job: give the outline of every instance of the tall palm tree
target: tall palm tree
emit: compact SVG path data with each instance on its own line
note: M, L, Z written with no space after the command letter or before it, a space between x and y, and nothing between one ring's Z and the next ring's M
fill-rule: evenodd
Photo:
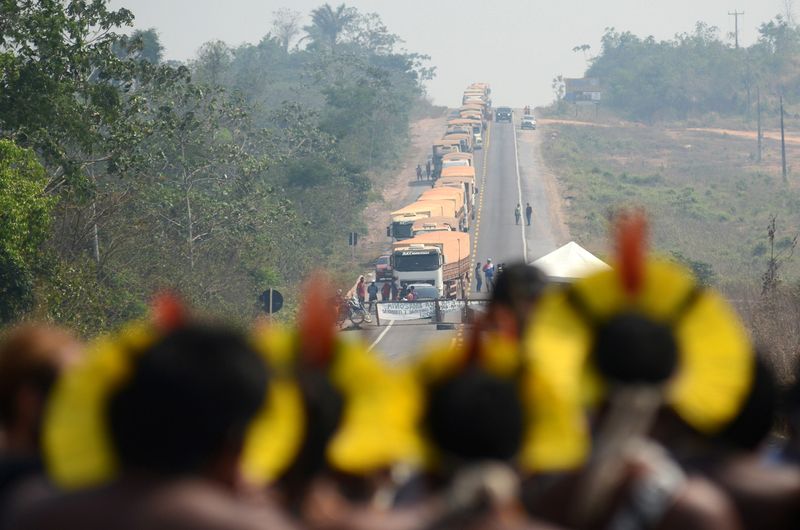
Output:
M353 9L348 7L343 3L334 8L330 4L326 3L318 8L314 9L311 13L312 24L303 28L316 43L327 45L332 50L334 50L338 41L340 35L355 18L356 14Z

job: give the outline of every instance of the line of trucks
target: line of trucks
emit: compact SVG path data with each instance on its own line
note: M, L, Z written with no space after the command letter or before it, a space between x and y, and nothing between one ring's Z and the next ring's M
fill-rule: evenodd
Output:
M483 134L491 117L491 89L487 83L473 83L464 91L461 106L448 117L446 130L441 139L433 143L431 153L433 187L425 191L412 203L391 213L391 223L387 228L387 235L393 239L389 263L402 288L412 284L429 284L436 287L440 298L454 298L464 295L469 286L471 245L468 231L475 218L477 192L473 152L483 146Z

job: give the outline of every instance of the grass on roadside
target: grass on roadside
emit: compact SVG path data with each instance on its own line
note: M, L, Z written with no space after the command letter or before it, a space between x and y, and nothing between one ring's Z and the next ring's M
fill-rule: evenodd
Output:
M619 206L643 206L651 217L653 246L660 252L673 255L724 288L757 282L766 265L766 228L772 215L778 215L779 233L775 240L778 248L785 247L800 228L800 175L790 174L787 183L782 182L778 142L766 141L763 162L755 162L755 142L729 136L659 127L629 125L606 127L548 125L541 130L544 135L543 152L547 165L559 177L562 194L565 198L567 218L574 239L601 253L607 249L608 220L611 212ZM790 279L800 278L800 259L788 261L783 274ZM800 148L789 145L789 165L800 168Z

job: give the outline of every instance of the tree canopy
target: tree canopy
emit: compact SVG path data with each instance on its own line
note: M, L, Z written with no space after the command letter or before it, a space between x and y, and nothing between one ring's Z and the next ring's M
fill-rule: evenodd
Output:
M15 320L29 315L61 321L93 334L143 313L150 295L160 288L177 289L196 306L246 319L255 315L259 292L268 287L281 287L290 295L305 276L316 268L341 269L347 253L346 233L360 227L374 171L394 165L407 143L409 118L424 95L423 82L432 75L422 56L396 49L400 42L377 17L343 5L316 8L302 40L298 12L279 10L260 43L232 46L222 41L207 42L187 65L166 62L156 30L125 31L133 24L133 12L110 9L106 0L56 2L1 2L0 7L0 266L0 320Z
M773 20L759 25L759 40L749 47L736 48L720 36L718 28L699 22L693 32L679 34L670 40L659 41L651 36L642 38L630 32L608 28L602 38L600 53L591 59L585 76L600 78L607 104L629 118L648 122L665 119L683 119L712 112L724 115L752 115L756 102L756 95L759 91L768 110L774 110L780 94L796 100L800 95L800 28L778 15ZM577 46L574 51L589 51L583 46Z

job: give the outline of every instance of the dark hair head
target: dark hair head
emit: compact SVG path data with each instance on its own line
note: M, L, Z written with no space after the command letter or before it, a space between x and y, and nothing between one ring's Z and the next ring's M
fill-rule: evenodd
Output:
M7 426L17 421L17 402L20 391L24 388L32 389L43 397L47 395L63 368L82 353L82 345L75 336L61 328L39 324L23 324L11 329L4 337L0 345L0 424Z
M523 433L523 408L514 382L500 379L472 366L458 375L434 386L429 389L426 419L426 426L435 444L445 452L465 460L483 460L487 459L506 460L512 458L517 452L521 444Z
M536 301L542 294L546 285L546 280L538 268L522 263L514 263L510 265L503 264L502 273L498 275L492 295L492 304L499 304L507 306L513 309L521 303L528 303Z
M344 398L340 391L334 387L329 377L323 372L311 369L307 369L300 372L297 377L303 398L305 417L305 430L302 445L292 463L282 477L283 486L291 493L296 493L304 488L309 481L326 468L326 451L329 443L339 427L344 409Z
M660 384L669 379L677 367L678 357L677 345L671 327L653 321L643 316L633 313L623 313L598 326L593 347L593 360L599 372L614 383L627 384Z
M491 302L492 306L501 306L509 308L515 314L520 331L523 330L532 306L541 296L546 286L546 280L540 270L535 267L522 263L515 263L507 266L503 264L496 280Z
M224 328L189 325L168 334L136 358L133 373L128 383L112 396L109 409L112 440L123 467L169 475L198 473L220 456L225 449L241 443L249 424L263 403L267 388L267 369L264 362L239 333Z
M771 432L778 405L776 377L772 369L761 355L754 355L753 378L750 390L736 416L715 436L715 440L738 449L749 451L756 450Z

